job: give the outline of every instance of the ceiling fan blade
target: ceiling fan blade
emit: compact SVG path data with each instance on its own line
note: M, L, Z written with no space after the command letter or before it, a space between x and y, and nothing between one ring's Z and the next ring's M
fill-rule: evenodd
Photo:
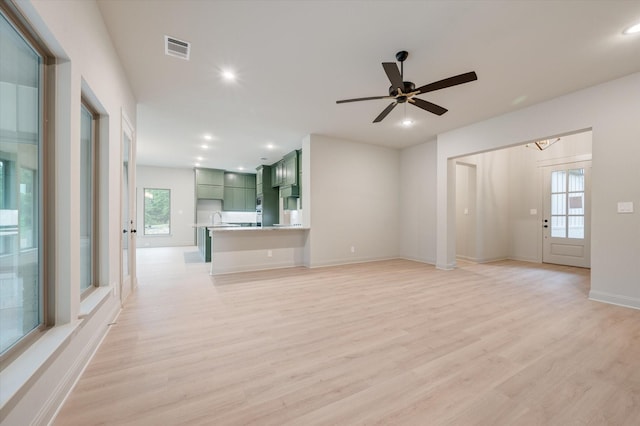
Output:
M397 104L397 102L393 102L388 106L374 119L373 123L376 123L382 121L393 109Z
M447 112L448 110L440 106L424 100L415 97L408 100L411 103L420 108L440 116Z
M385 72L391 83L393 88L402 88L403 84L402 77L399 71L397 64L394 62L386 62L382 64Z
M394 97L389 96L374 96L376 97L372 97L358 98L352 99L340 100L336 101L337 104L344 103L361 101L382 99L392 98Z
M418 88L419 94L421 94L457 85L466 83L477 80L477 76L475 72L471 72L465 73L425 85Z

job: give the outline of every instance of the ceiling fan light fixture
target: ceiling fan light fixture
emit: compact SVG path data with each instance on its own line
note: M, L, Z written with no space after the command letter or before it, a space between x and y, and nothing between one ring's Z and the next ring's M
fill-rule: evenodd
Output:
M623 32L624 35L628 35L635 34L640 32L640 23L637 23L625 29Z
M221 75L225 81L235 81L236 79L236 74L229 70L224 70Z

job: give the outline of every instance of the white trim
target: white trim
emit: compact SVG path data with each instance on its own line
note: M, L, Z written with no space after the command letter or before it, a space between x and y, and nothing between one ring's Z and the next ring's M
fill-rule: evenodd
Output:
M599 291L591 290L589 293L589 299L593 301L611 304L628 308L639 309L640 311L640 298L636 298L620 295L613 294Z

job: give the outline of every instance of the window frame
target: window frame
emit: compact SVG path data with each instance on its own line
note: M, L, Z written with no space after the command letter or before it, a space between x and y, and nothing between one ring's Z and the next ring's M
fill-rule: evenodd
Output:
M99 190L99 183L100 172L98 152L99 152L99 131L100 115L83 94L81 97L81 112L83 108L91 115L91 153L90 157L91 191L90 211L91 225L91 233L90 276L91 284L83 290L80 286L80 295L82 300L88 296L95 288L99 287L100 266L99 257L99 228L100 218L99 201L100 197Z
M38 119L38 177L37 182L38 192L37 196L39 211L37 222L38 233L37 237L38 249L39 324L0 354L0 370L5 368L39 338L44 331L55 324L55 294L53 277L54 273L55 251L54 241L55 231L53 202L55 198L54 187L55 171L54 126L53 119L55 108L55 57L35 31L13 3L0 1L0 13L34 52L39 56Z

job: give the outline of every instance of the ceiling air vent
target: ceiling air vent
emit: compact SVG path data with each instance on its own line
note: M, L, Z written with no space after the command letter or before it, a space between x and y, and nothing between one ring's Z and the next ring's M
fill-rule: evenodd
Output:
M165 35L165 54L171 56L177 57L182 59L189 60L190 52L190 43Z

